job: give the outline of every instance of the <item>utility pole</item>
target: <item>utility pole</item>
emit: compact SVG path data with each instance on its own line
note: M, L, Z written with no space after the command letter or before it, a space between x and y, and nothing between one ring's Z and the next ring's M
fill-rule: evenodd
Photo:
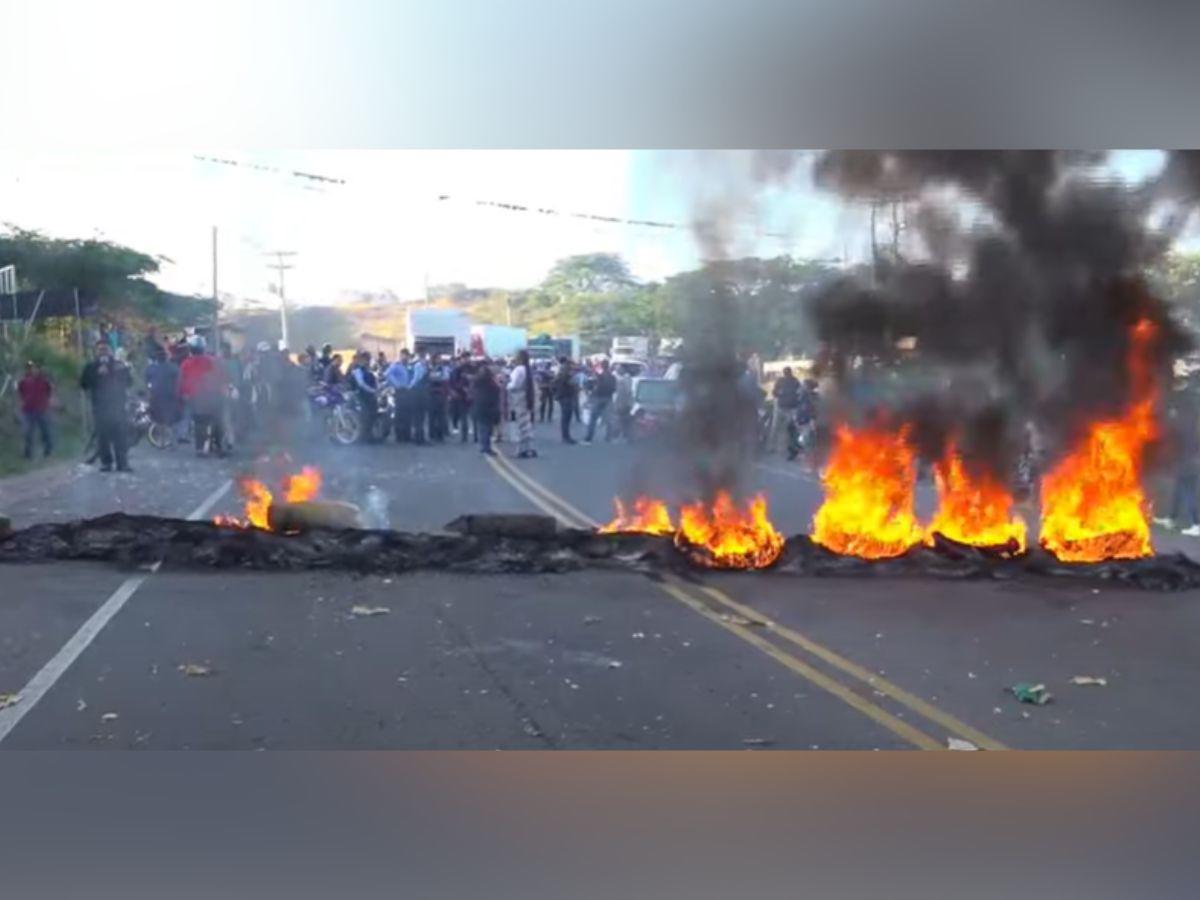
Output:
M213 318L213 355L220 355L221 336L220 331L220 314L218 288L218 229L215 224L212 228L212 293L214 305Z
M276 262L267 266L277 271L279 280L278 285L278 292L281 304L280 314L281 324L281 342L284 348L290 350L286 295L285 290L285 278L284 273L295 267L284 262L285 258L293 257L297 255L294 251L270 251L265 255L276 257Z

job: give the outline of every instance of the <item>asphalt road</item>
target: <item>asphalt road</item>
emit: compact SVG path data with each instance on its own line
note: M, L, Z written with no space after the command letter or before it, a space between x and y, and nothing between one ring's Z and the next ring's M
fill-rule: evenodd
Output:
M765 574L698 573L690 580L592 572L558 576L455 576L433 573L385 578L328 573L127 572L86 563L0 568L0 692L22 696L0 715L0 749L257 748L933 749L953 737L987 748L1200 748L1200 721L1190 701L1200 687L1197 596L1059 583L964 583L914 579L799 579ZM562 446L551 429L541 430L538 460L488 462L472 446L336 448L320 445L250 466L269 482L307 462L319 465L326 476L323 496L363 503L372 486L387 496L392 527L432 531L464 512L542 510L576 526L609 519L613 495L650 491L676 500L688 497L688 473L678 454L624 445ZM139 449L133 475L109 475L69 466L0 484L0 509L21 525L113 511L203 516L239 511L229 480L248 464L194 459L188 452ZM786 533L804 531L821 494L814 476L775 457L746 473L744 488L767 491L773 521ZM1046 706L1021 705L1003 689L1018 681L1044 682L1056 699ZM1070 685L1074 675L1103 676L1105 687ZM383 615L355 616L355 605L387 608Z

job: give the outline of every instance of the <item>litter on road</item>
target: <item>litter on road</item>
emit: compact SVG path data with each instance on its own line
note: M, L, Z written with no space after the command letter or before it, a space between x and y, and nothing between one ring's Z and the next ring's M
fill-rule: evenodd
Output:
M1103 677L1076 675L1069 680L1071 684L1079 686L1107 686L1107 679Z
M13 706L20 702L21 698L20 694L4 693L0 695L0 710Z
M978 751L980 748L972 742L950 736L947 740L948 749L952 751Z
M1017 700L1023 703L1038 705L1045 705L1053 699L1051 694L1046 689L1044 684L1037 684L1022 682L1011 686L1008 690L1015 696Z
M178 666L178 671L189 677L206 677L214 674L214 670L210 666L194 663L186 663Z
M363 605L356 605L351 608L351 617L371 617L389 614L391 612L390 608L381 606L375 607Z

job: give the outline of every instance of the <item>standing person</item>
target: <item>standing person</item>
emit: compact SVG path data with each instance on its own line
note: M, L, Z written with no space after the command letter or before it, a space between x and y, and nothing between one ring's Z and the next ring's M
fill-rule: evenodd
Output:
M95 358L84 367L79 385L89 395L92 406L98 453L102 472L112 471L115 462L118 471L131 473L127 458L128 441L126 416L127 392L132 383L132 376L128 367L114 359L111 345L104 339L95 344Z
M591 444L594 439L597 422L603 420L605 428L605 442L611 441L612 429L609 420L609 413L617 388L617 381L612 372L609 360L603 359L600 365L600 371L595 377L591 395L591 413L585 438L584 443Z
M1175 476L1171 502L1171 515L1169 519L1156 518L1155 522L1163 527L1178 529L1185 535L1195 537L1200 536L1200 509L1197 504L1200 491L1200 407L1188 387L1181 387L1173 393L1169 415L1171 430L1171 448L1173 452L1175 465Z
M448 432L447 419L447 412L449 385L449 371L441 357L436 355L431 360L428 377L429 381L428 398L428 427L430 440L439 443L443 443Z
M412 415L410 391L411 379L410 352L406 349L401 351L400 357L389 366L384 376L387 382L394 390L394 415L393 428L397 443L407 443L411 441L411 419Z
M510 366L505 360L497 360L495 365L492 369L494 377L500 389L500 425L496 431L495 442L505 442L508 423L513 420L512 412L510 408L508 388L510 373Z
M218 457L225 457L225 451L222 414L225 382L223 371L214 358L207 353L204 339L197 335L189 340L190 356L184 361L180 371L180 395L191 408L194 422L194 435L196 455L201 457L209 445Z
M167 357L165 350L160 346L143 374L149 397L150 418L156 423L175 428L182 417L182 405L179 394L179 384L180 372L178 364Z
M518 442L517 458L534 458L538 454L533 447L535 392L534 376L531 370L528 350L522 349L518 354L508 382L509 405L516 415L516 426Z
M560 367L554 382L554 393L560 407L560 419L561 437L564 444L572 445L577 442L572 438L570 427L573 417L577 414L578 398L578 388L571 360L564 356L560 361Z
M362 350L356 354L355 363L351 371L351 379L358 398L362 416L362 433L359 440L366 443L375 443L375 423L378 413L378 384L376 376L371 367L371 358L368 351Z
M544 363L536 369L536 383L538 399L538 417L540 422L552 423L554 410L554 395L552 387L554 374L549 363Z
M50 457L53 447L49 417L53 389L50 381L38 365L32 361L26 361L24 375L18 384L18 393L20 401L24 451L23 455L26 460L31 460L33 455L34 433L36 430L40 436L44 457Z
M223 375L223 387L221 401L221 418L225 444L229 448L235 443L235 434L241 431L240 424L235 429L236 419L236 407L239 395L239 386L242 381L242 363L233 352L232 347L228 342L222 342L220 365Z
M475 429L481 445L481 453L490 456L498 455L492 448L492 434L500 422L500 388L486 360L479 368L472 381L472 416L475 422Z
M158 358L160 353L165 353L164 348L158 337L157 328L151 327L147 332L142 342L142 350L145 356L148 361Z
M617 376L617 388L614 403L617 436L626 441L631 440L632 426L632 409L634 402L633 376L626 371Z
M774 408L767 451L773 452L778 441L778 436L781 428L786 428L788 433L789 459L791 453L795 414L800 402L801 383L795 376L791 367L785 367L781 375L775 382L772 389Z
M297 437L297 425L306 419L308 381L308 371L294 362L286 351L279 351L279 371L276 396L276 439L288 445L293 445Z
M417 356L411 366L410 375L409 395L411 404L410 420L411 424L412 442L417 445L422 445L426 443L425 421L428 414L429 404L429 364L423 356Z
M458 430L462 444L468 441L470 432L470 383L475 371L468 352L464 351L451 371L449 383L450 398L449 409L452 427Z

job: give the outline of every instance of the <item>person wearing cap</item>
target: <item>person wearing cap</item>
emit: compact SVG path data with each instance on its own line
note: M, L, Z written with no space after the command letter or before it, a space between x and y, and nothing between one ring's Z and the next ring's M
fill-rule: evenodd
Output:
M35 430L40 435L44 456L48 458L52 454L53 444L49 420L49 413L53 389L50 381L35 362L29 360L25 366L25 373L18 384L24 445L24 459L32 460Z
M111 345L105 340L98 340L95 346L95 357L83 370L79 384L91 399L98 454L102 472L112 471L114 464L119 472L132 472L128 464L128 441L126 417L127 395L132 379L129 367L115 359Z

